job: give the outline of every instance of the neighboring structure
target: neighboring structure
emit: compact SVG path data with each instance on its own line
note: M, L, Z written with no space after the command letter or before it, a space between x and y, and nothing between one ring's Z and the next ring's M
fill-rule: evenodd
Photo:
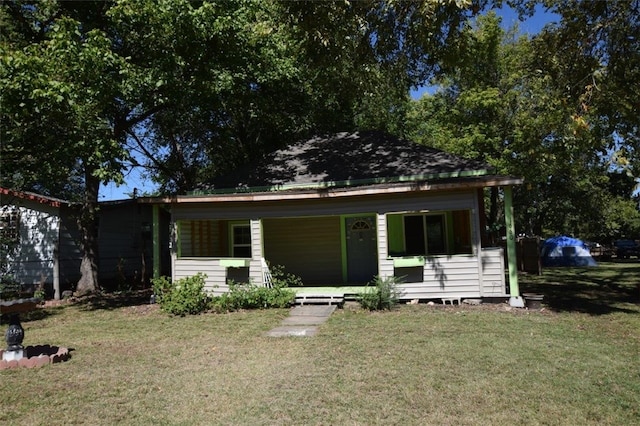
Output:
M127 200L107 201L99 202L99 233L98 237L99 247L99 282L102 287L110 289L125 289L133 285L145 286L149 284L150 278L155 275L170 275L169 235L170 225L170 217L167 211L145 204L139 204L136 198ZM157 238L158 244L158 256L154 260L153 234L154 230L158 232Z
M191 195L140 199L142 203L170 206L173 223L172 256L172 277L178 279L202 272L207 275L207 287L215 293L227 292L229 280L264 284L264 260L273 265L283 265L287 271L300 276L307 287L363 285L375 277L397 277L401 282L401 299L511 297L512 306L523 306L518 290L510 187L523 183L519 178L492 175L485 164L458 158L443 152L374 132L345 133L299 142L269 156L259 165L240 170ZM483 246L484 221L483 188L503 187L509 257L509 292L505 278L505 259L503 249Z
M40 286L47 286L54 289L55 296L59 299L61 285L78 282L79 276L81 253L77 241L78 235L74 217L75 207L67 201L28 192L21 192L0 188L0 231L4 244L2 256L6 270L0 272L7 275L13 280L32 290Z
M28 192L21 192L0 188L0 232L4 241L9 241L12 249L2 253L6 266L6 271L0 271L31 291L42 286L57 299L63 290L73 290L80 277L80 264L82 257L77 219L80 205ZM170 275L169 247L169 213L155 206L139 204L135 198L127 200L101 202L98 209L99 281L102 287L109 289L127 288L132 285L147 285L152 275Z

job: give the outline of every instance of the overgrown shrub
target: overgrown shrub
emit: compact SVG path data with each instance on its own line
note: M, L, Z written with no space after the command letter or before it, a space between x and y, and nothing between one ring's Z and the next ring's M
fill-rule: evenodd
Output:
M160 304L162 310L173 315L182 316L189 314L198 314L203 312L208 308L210 300L209 296L204 290L206 275L199 273L194 276L182 278L174 283L167 277L162 277L152 280L154 294L156 298L156 302Z
M399 302L399 292L397 288L398 282L397 278L393 277L382 278L377 275L372 282L368 284L363 293L358 297L358 301L363 308L370 310L390 310Z

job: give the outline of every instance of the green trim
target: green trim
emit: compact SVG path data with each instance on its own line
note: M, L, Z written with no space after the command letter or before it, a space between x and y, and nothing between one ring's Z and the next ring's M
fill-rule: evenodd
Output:
M228 254L233 257L235 255L234 250L235 249L234 242L234 227L241 226L248 226L251 234L251 221L248 219L243 219L241 220L230 220L226 221L227 223L228 247ZM253 251L251 245L252 240L250 236L250 251L253 256Z
M512 187L505 187L504 190L505 216L505 220L507 239L507 247L508 267L510 294L511 297L520 297L519 289L517 267L516 250L515 229L513 217Z
M289 288L299 295L329 296L342 296L346 294L361 294L370 289L370 287L366 285L362 285L360 286L325 286L293 287Z
M391 255L395 253L400 254L405 252L404 231L404 227L403 214L386 214L387 230L388 252Z
M343 283L347 283L348 279L348 268L347 261L348 263L347 252L346 227L346 223L347 215L340 215L340 228L341 250L341 261L342 277Z
M160 205L153 205L152 209L153 225L153 240L152 244L153 250L153 277L157 279L160 275L161 266L160 264L161 260L160 253L160 220L159 211Z
M250 266L250 259L229 258L227 259L220 259L220 265L226 267L246 267Z
M403 257L393 257L393 264L395 268L406 267L411 267L424 266L425 262L425 256L405 256Z
M215 190L200 190L188 192L188 195L202 195L221 194L238 193L271 192L295 189L323 189L339 187L349 187L374 184L395 183L454 178L483 176L489 174L489 170L475 170L473 171L466 171L443 173L424 174L404 176L375 178L311 183L298 183L279 185L272 185L237 188L226 188Z

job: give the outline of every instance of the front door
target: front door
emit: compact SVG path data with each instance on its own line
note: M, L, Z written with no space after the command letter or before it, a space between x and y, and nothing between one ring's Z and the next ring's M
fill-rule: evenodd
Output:
M358 284L363 284L372 280L374 276L378 274L377 261L377 240L374 216L364 216L362 217L350 217L345 219L346 236L347 244L347 277L349 283Z

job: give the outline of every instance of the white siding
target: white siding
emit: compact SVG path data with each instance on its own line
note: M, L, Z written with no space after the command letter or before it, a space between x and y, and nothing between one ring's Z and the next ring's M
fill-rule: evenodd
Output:
M226 281L227 275L227 268L220 265L221 259L201 258L189 258L185 259L177 259L174 264L173 279L177 281L183 278L194 276L199 273L203 273L207 275L205 282L205 290L218 294L224 293L228 291L228 286Z
M387 219L385 214L377 214L378 254L378 266L379 276L382 278L392 277L394 274L393 260L389 258L388 253Z
M41 283L53 283L54 256L58 239L60 221L58 208L42 205L37 209L23 206L18 207L20 216L19 223L19 245L16 251L9 261L10 269L8 273L19 282L25 285L37 285Z
M250 221L251 239L251 252L252 258L250 262L249 277L251 283L258 285L264 285L264 281L261 260L263 256L262 227L261 221L257 219L253 219Z
M482 274L482 288L484 297L502 297L506 296L504 258L504 250L501 248L492 248L490 249L483 249L481 254Z
M426 258L423 272L423 282L400 284L401 299L428 299L446 297L480 297L480 280L476 256L466 255L455 255L453 256L432 257Z
M231 258L177 258L174 252L173 261L173 280L178 280L195 275L199 273L203 273L207 275L205 282L205 290L217 295L227 292L229 288L227 281L229 279L236 281L240 281L240 277L245 273L242 268L229 268L222 263L231 260ZM263 285L262 260L262 236L261 221L253 218L250 222L251 236L251 245L252 257L248 262L249 273L248 274L249 280L252 284Z

